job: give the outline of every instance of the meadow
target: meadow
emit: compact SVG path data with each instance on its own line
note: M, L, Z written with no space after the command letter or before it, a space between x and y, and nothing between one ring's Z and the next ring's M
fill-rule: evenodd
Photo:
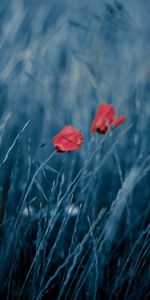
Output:
M103 0L57 0L5 0L0 2L0 300L92 300L107 299L145 300L150 298L150 142L150 21L150 2L146 0L107 1ZM99 105L104 102L114 105L118 113L125 116L126 121L118 127L103 134L90 132L92 121ZM71 125L81 131L84 139L80 149L69 153L59 153L53 148L52 139L65 125Z

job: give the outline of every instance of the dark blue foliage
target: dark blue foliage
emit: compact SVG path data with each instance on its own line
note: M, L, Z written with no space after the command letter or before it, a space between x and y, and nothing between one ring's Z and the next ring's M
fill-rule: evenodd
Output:
M149 269L150 251L150 140L150 60L149 56L150 42L149 38L150 32L149 21L150 1L124 0L112 1L84 0L34 1L13 0L0 2L0 299L42 300L79 300L114 299L145 300L149 298L150 273ZM104 135L91 134L90 127L98 106L102 102L112 103L120 114L126 115L126 123ZM61 154L54 151L51 139L68 123L82 131L84 138L84 143L79 151Z

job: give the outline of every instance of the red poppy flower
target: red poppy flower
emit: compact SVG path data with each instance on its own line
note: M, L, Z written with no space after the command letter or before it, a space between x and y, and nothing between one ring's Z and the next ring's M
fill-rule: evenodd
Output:
M122 116L117 117L116 115L116 111L113 105L102 103L104 104L100 104L99 108L95 117L92 124L91 129L92 132L96 132L96 131L102 134L105 134L108 130L110 128L115 128L121 124L121 123L125 121L125 117L121 115Z
M82 143L83 139L83 137L80 131L79 131L70 125L68 125L64 127L62 131L61 131L53 138L52 142L54 146L55 149L59 152L66 152L73 151L79 149Z

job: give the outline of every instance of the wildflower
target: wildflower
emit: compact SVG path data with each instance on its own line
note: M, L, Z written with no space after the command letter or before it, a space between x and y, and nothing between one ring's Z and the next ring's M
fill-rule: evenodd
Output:
M70 125L67 125L53 138L52 142L54 146L55 149L59 152L67 152L77 150L79 149L82 143L83 139L83 137L80 131L79 131Z
M116 111L113 105L108 104L104 103L102 104L100 104L99 108L95 117L92 124L91 129L92 132L96 132L96 131L102 134L105 134L108 130L110 128L115 128L121 124L121 123L125 121L125 117L121 115L118 118L116 115Z

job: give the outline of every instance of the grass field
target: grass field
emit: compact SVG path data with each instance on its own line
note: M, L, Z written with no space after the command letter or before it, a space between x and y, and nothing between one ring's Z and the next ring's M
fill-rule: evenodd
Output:
M150 298L150 140L150 16L150 2L146 0L107 1L73 0L6 0L0 2L0 300L89 300L110 299L145 300ZM115 129L109 131L104 135L90 133L91 124L99 105L104 102L114 105L119 114L126 116L126 122ZM52 139L64 126L70 124L82 132L84 140L80 150L68 153L58 153L53 149Z

